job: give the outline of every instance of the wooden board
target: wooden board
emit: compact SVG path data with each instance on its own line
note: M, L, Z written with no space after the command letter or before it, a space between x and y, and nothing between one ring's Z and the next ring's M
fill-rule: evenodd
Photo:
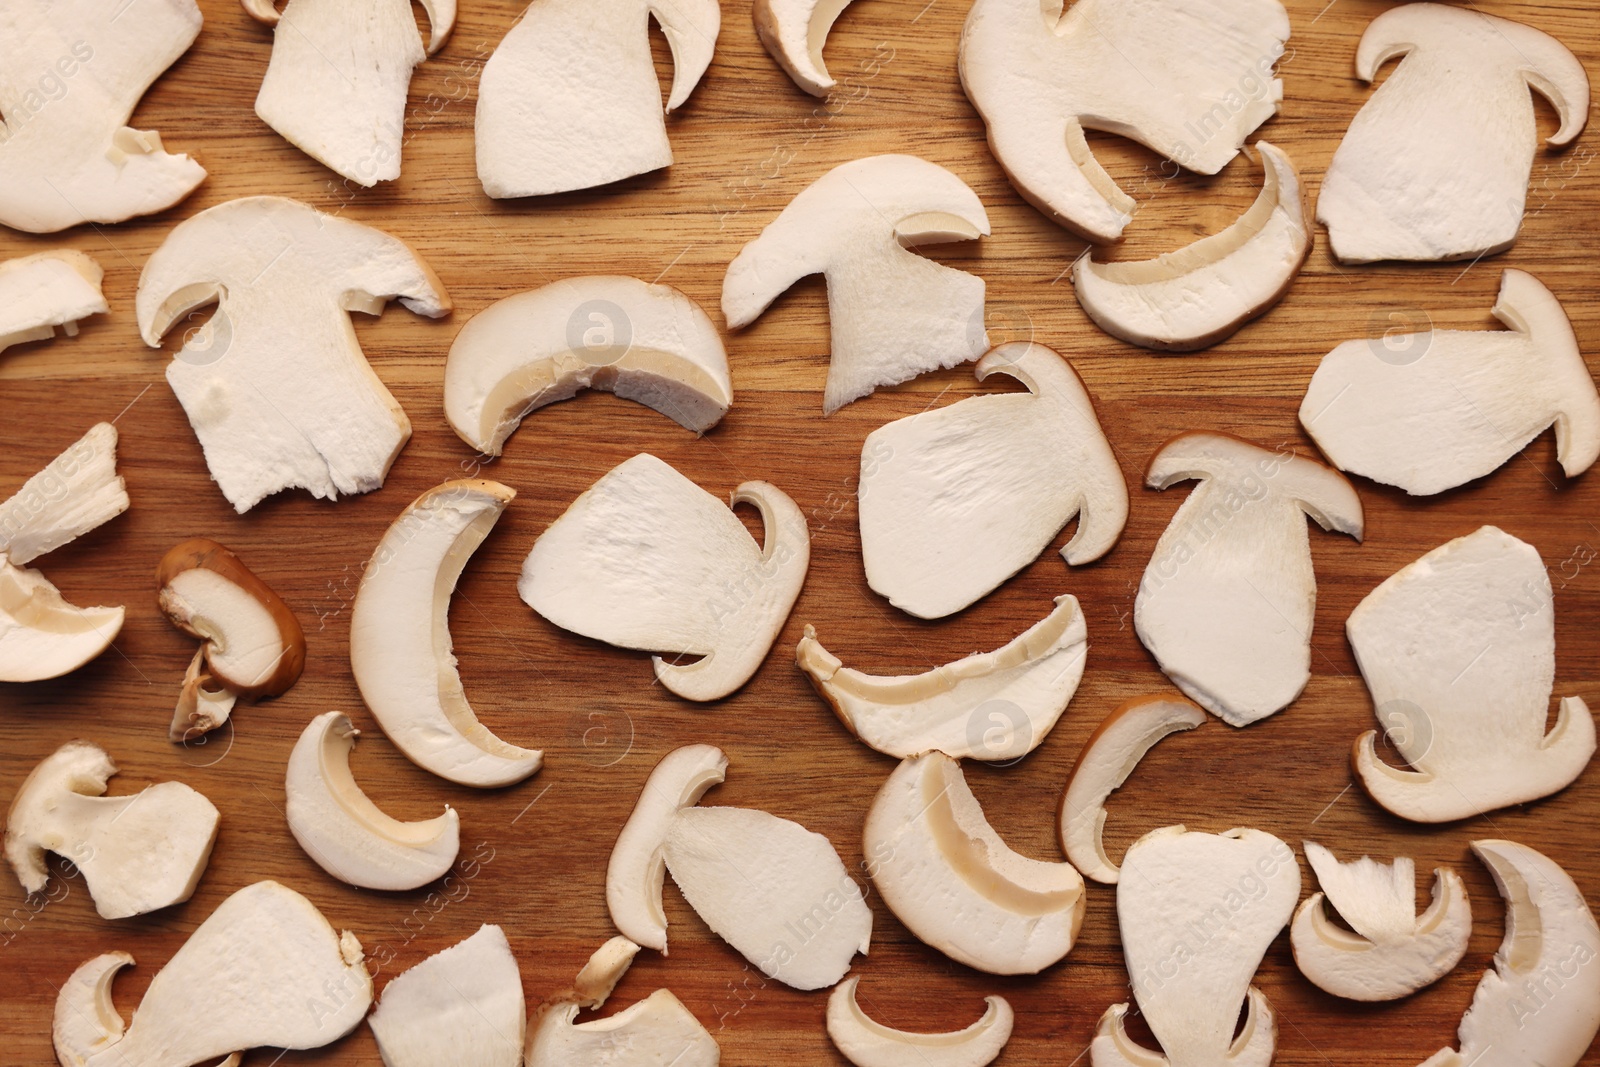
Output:
M0 686L0 798L62 741L87 736L108 747L122 769L114 793L179 778L211 797L225 820L211 866L191 903L116 924L97 919L80 879L63 879L43 908L0 886L0 1061L47 1064L54 990L83 959L119 947L140 961L117 987L124 1015L189 932L235 889L268 877L297 888L365 944L379 982L493 921L508 929L532 1004L562 986L610 933L602 877L610 845L655 760L685 742L723 745L732 767L714 802L761 807L826 834L859 876L861 819L893 763L850 739L792 666L792 648L809 621L850 664L880 673L917 671L1009 640L1067 591L1082 599L1092 644L1086 679L1067 715L1039 750L1016 766L967 770L996 828L1021 852L1056 860L1055 810L1065 777L1090 730L1123 698L1169 689L1130 625L1135 587L1156 539L1188 491L1139 489L1146 460L1174 432L1207 427L1309 452L1295 409L1318 359L1341 339L1379 334L1419 310L1441 327L1488 328L1501 266L1531 269L1563 300L1590 358L1600 358L1600 301L1592 282L1600 193L1592 130L1565 154L1539 153L1524 235L1512 251L1477 264L1337 268L1321 234L1305 272L1279 307L1223 345L1189 358L1160 358L1107 338L1082 315L1062 275L1085 246L1023 203L1000 173L956 78L957 40L967 5L953 0L863 0L843 15L827 53L842 86L826 104L800 94L758 45L745 3L729 3L714 65L691 102L668 122L678 162L669 170L591 192L511 204L487 200L474 177L472 133L477 71L518 14L517 2L466 2L450 45L416 74L402 179L372 192L349 188L267 129L252 113L271 35L227 0L207 0L199 43L151 92L134 120L205 163L211 178L189 201L157 217L38 239L0 231L0 259L66 245L99 259L111 308L74 339L10 350L0 360L0 496L8 493L99 419L116 421L132 510L47 560L47 572L74 603L128 604L128 622L113 651L59 683ZM363 563L388 523L423 489L481 467L441 415L442 362L457 329L494 300L574 274L619 273L675 284L715 312L725 265L800 189L842 160L910 151L952 168L981 194L994 235L931 253L988 281L993 337L1033 336L1068 354L1093 394L1134 494L1128 530L1107 559L1069 572L1053 549L978 606L936 625L912 621L867 590L860 561L854 491L861 440L882 423L977 391L966 367L931 375L821 417L827 346L825 288L811 278L729 343L737 405L721 426L699 440L648 409L596 393L537 413L484 473L521 494L467 568L451 616L461 673L482 720L507 741L546 750L546 770L521 786L488 793L453 786L416 769L388 743L362 704L347 667L348 617ZM1346 616L1381 579L1436 545L1492 521L1536 545L1551 570L1557 616L1557 693L1600 699L1600 477L1563 482L1547 434L1488 480L1425 502L1362 482L1367 542L1312 531L1319 592L1312 683L1290 710L1243 732L1215 723L1156 748L1112 806L1107 835L1116 852L1156 825L1257 826L1294 843L1315 838L1343 854L1414 855L1420 872L1448 863L1467 878L1477 925L1464 963L1440 984L1398 1004L1360 1009L1321 994L1296 973L1284 937L1270 951L1257 980L1280 1014L1279 1065L1415 1064L1448 1042L1502 933L1502 908L1468 841L1505 836L1549 852L1600 900L1600 773L1538 804L1431 830L1389 818L1352 785L1346 753L1373 713L1342 630ZM416 431L382 491L332 504L287 492L238 518L216 490L162 372L181 330L161 353L140 343L132 305L139 269L176 221L233 197L282 193L399 235L424 253L456 300L453 318L426 322L396 306L355 326L374 368L408 411ZM718 705L694 707L654 686L648 659L559 632L520 603L513 579L535 536L606 469L647 449L720 496L745 479L769 478L801 503L813 533L812 572L792 617L753 683ZM178 684L193 647L156 612L152 571L167 547L195 534L224 541L289 601L310 634L306 677L284 698L239 712L236 728L183 748L164 738ZM867 1009L894 1026L950 1030L977 1018L984 993L1004 993L1019 1014L1006 1065L1079 1063L1104 1008L1128 997L1110 890L1092 886L1082 940L1066 962L1031 980L984 977L918 944L875 896L873 952L858 964ZM282 819L284 760L305 722L329 708L347 711L363 729L354 774L379 804L401 819L462 812L462 866L433 891L378 895L339 884L301 854ZM822 1029L825 998L770 983L717 939L669 886L672 956L640 958L613 1007L669 985L718 1038L728 1065L840 1064ZM1281 68L1287 101L1264 133L1301 164L1312 192L1367 89L1351 75L1356 41L1383 1L1289 0L1294 36ZM1140 205L1121 256L1148 256L1222 228L1254 198L1259 173L1241 157L1216 179L1196 179L1113 137L1094 137L1095 151ZM1542 27L1600 71L1600 25L1588 0L1483 0L1472 7ZM329 1049L249 1062L378 1064L366 1027Z

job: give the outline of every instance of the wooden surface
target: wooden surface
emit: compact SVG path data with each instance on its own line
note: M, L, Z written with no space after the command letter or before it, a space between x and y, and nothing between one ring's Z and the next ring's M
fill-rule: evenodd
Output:
M1487 328L1502 266L1531 269L1563 300L1590 358L1600 357L1600 301L1593 286L1600 190L1591 129L1565 154L1539 153L1525 229L1514 250L1477 264L1338 269L1323 236L1288 297L1264 319L1205 354L1163 359L1108 338L1085 319L1062 276L1084 245L1025 205L1002 177L955 75L960 0L861 0L842 17L827 52L842 87L826 105L799 93L757 43L745 3L727 3L716 58L697 94L669 123L676 165L602 190L524 202L490 202L474 179L472 133L477 70L519 13L510 0L465 2L454 38L414 79L403 178L373 191L352 190L271 132L252 113L271 38L229 0L207 0L200 41L149 94L134 121L205 164L211 177L189 201L157 217L38 239L0 231L0 259L66 245L103 263L111 312L86 323L81 335L0 355L0 497L100 420L116 420L132 510L42 564L72 602L129 605L116 648L58 683L0 686L0 798L62 741L85 736L107 747L122 769L113 793L176 778L206 793L224 813L219 845L192 902L117 924L97 919L80 879L61 879L36 915L14 883L0 891L0 1062L47 1064L54 989L88 956L120 947L139 959L116 993L125 1016L186 935L235 889L268 877L300 890L366 946L378 983L492 921L506 926L532 1005L565 983L610 933L602 882L608 850L654 761L679 744L710 741L729 752L730 778L708 800L764 808L826 834L854 867L865 809L894 763L850 739L792 664L792 648L809 621L850 665L881 673L918 671L1009 640L1067 591L1081 598L1092 640L1085 683L1052 736L1016 767L968 767L973 788L1006 841L1029 855L1059 860L1054 814L1065 777L1089 731L1123 698L1168 688L1130 626L1134 590L1157 537L1187 492L1140 489L1143 464L1169 435L1210 428L1310 452L1294 413L1316 361L1341 339L1374 335L1419 308L1441 327ZM460 325L495 300L566 276L617 272L673 284L716 311L724 266L799 190L838 162L881 152L914 152L953 169L982 196L994 235L931 253L988 281L993 340L1033 336L1067 354L1089 387L1132 490L1132 516L1119 545L1100 563L1068 571L1054 548L976 607L936 625L910 620L867 589L861 568L853 491L862 438L882 423L976 391L967 367L931 375L820 417L828 335L824 286L811 278L728 343L737 403L722 425L699 440L648 409L597 393L537 413L483 472L520 493L466 572L451 613L462 677L482 720L507 741L546 750L546 769L521 786L483 793L434 779L398 755L362 705L347 665L348 617L362 565L388 523L424 488L479 467L441 415L443 357ZM1213 721L1154 750L1110 808L1107 835L1114 852L1164 823L1216 831L1243 824L1351 854L1414 855L1420 872L1449 863L1467 878L1477 922L1467 959L1441 983L1400 1003L1361 1009L1323 995L1298 975L1280 936L1257 977L1280 1016L1279 1065L1414 1064L1448 1043L1502 932L1502 907L1467 842L1502 835L1548 852L1600 901L1600 771L1544 802L1430 830L1388 817L1351 785L1347 749L1373 713L1342 630L1346 615L1383 577L1444 541L1492 521L1536 545L1551 570L1557 616L1557 693L1600 699L1600 476L1562 483L1548 433L1487 480L1422 503L1362 482L1368 541L1311 533L1319 584L1312 683L1288 711L1241 732ZM276 193L394 232L421 250L455 298L454 317L429 323L393 304L380 318L354 317L369 360L410 414L416 432L381 491L332 504L285 492L238 518L222 500L162 372L180 334L160 353L140 343L132 310L138 271L175 222L228 198ZM790 620L753 683L720 704L693 707L653 685L648 658L558 632L519 602L513 579L535 536L599 475L641 449L656 453L718 496L751 477L773 480L806 510L813 539L812 572ZM310 636L306 676L282 699L239 711L235 728L186 748L167 743L166 726L191 645L156 612L152 570L168 546L197 534L226 542L292 605ZM863 1004L885 1022L910 1028L955 1029L978 1017L984 993L1004 993L1018 1010L1005 1065L1078 1063L1106 1006L1128 998L1110 890L1092 885L1082 939L1067 960L1036 979L992 979L916 943L875 896L872 955L858 961ZM352 761L357 779L394 816L420 819L451 803L462 815L462 866L432 892L373 894L335 882L298 850L282 819L284 760L304 723L329 708L347 711L365 731ZM669 885L672 956L644 953L609 1007L619 1008L666 984L715 1033L728 1065L841 1064L822 1031L825 993L801 994L765 980L710 932ZM1350 73L1360 31L1388 2L1289 0L1294 35L1281 66L1286 104L1263 133L1297 160L1313 193L1342 132L1369 92ZM1095 136L1096 153L1141 206L1120 256L1150 256L1226 226L1255 196L1259 173L1241 157L1216 179L1197 179L1116 138ZM1481 0L1472 7L1544 28L1600 72L1600 25L1588 0ZM366 1026L321 1052L252 1054L247 1062L378 1064Z

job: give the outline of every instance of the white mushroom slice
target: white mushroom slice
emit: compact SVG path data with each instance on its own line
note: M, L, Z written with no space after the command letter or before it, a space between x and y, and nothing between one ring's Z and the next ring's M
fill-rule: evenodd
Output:
M1117 186L1092 155L1083 131L1093 128L1128 137L1194 171L1214 175L1237 154L1249 134L1278 111L1283 88L1272 72L1291 30L1287 13L1279 0L1154 0L1133 4L1117 0L1076 0L1063 14L1064 0L976 0L967 17L959 48L962 86L987 125L990 148L1021 196L1059 222L1097 244L1119 239L1136 203Z
M1495 527L1487 526L1439 547L1391 576L1360 603L1347 620L1347 633L1385 734L1411 769L1394 768L1377 757L1375 729L1358 737L1351 756L1356 777L1374 800L1393 813L1420 823L1446 822L1551 795L1574 781L1588 764L1597 746L1594 719L1581 697L1563 697L1553 729L1545 728L1555 669L1553 592L1538 550Z
M396 976L383 988L381 1000L368 1020L386 1067L435 1067L447 1063L465 1067L521 1067L526 1023L526 1009L518 965L502 927L485 924L469 938L438 953Z
M670 691L688 700L707 701L727 696L747 682L764 660L801 589L809 563L809 534L805 517L793 500L768 482L748 481L735 488L727 507L659 458L643 452L618 465L589 488L538 539L524 563L518 589L523 600L544 618L567 630L621 647L702 657L688 664L670 662L662 655L653 656L656 678ZM731 508L741 503L754 505L761 513L765 541L758 547Z
M808 625L797 650L797 663L848 730L873 749L901 759L935 749L957 759L1013 760L1029 753L1043 741L1073 698L1084 671L1088 633L1075 596L1060 596L1052 613L998 650L969 656L917 675L877 676L846 667L817 640L814 628Z
M520 782L540 769L543 752L511 746L482 726L468 701L457 669L448 622L449 603L462 570L516 493L509 487L487 480L454 480L423 493L391 525L369 561L352 608L350 650L352 671L365 701L384 732L407 757L426 770L459 784L488 788Z
M1423 1067L1527 1067L1576 1067L1600 1029L1600 969L1593 965L1600 952L1600 928L1576 884L1557 863L1528 847L1507 840L1479 840L1472 843L1473 851L1488 868L1506 905L1505 935L1494 957L1494 968L1483 975L1458 1030L1459 1051L1445 1047L1424 1062Z
M763 46L800 88L813 96L824 97L837 83L827 70L823 56L823 49L832 26L852 0L753 0L754 24Z
M1062 959L1074 945L1086 908L1083 880L1070 863L1037 861L1014 852L996 835L968 787L958 762L941 753L932 752L904 760L876 795L864 827L863 850L873 882L892 911L916 937L961 963L995 974L1034 974Z
M1073 280L1077 297L1087 315L1105 331L1132 344L1160 351L1186 352L1204 348L1224 339L1277 303L1289 288L1313 245L1297 170L1284 152L1263 140L1256 143L1264 171L1264 186L1251 208L1225 230L1148 261L1097 262L1087 253L1074 264Z
M708 926L768 977L800 990L823 989L840 981L856 953L868 953L873 919L860 886L852 879L829 840L796 823L759 810L727 807L683 808L673 821L663 844L667 868L686 899Z
M240 696L225 684L219 681L205 669L206 648L203 644L196 652L185 672L168 738L179 743L185 743L218 727L228 720Z
M70 741L36 766L21 785L6 817L5 856L28 894L42 893L49 877L45 853L55 852L81 870L100 917L113 919L139 915L190 899L207 865L218 829L219 813L207 798L180 782L163 782L129 796L105 797L109 779L118 769L103 748L86 741Z
M26 232L51 233L86 222L113 223L162 211L186 197L207 175L189 156L167 154L158 133L125 126L147 88L188 49L202 29L202 12L193 0L152 0L132 22L119 18L127 10L100 0L9 0L0 11L0 70L5 71L5 86L0 92L0 223Z
M829 998L826 1016L827 1033L840 1054L857 1067L984 1067L998 1057L1012 1034L1014 1011L1003 997L992 995L986 998L987 1010L979 1020L959 1031L936 1033L909 1032L888 1027L867 1016L856 1000L856 988L860 978L853 975L836 986Z
M1341 469L1423 496L1438 493L1492 473L1552 425L1563 473L1574 478L1600 459L1600 398L1565 311L1552 293L1529 273L1505 270L1493 315L1510 329L1503 331L1432 330L1343 342L1324 358L1312 378L1299 411L1300 422L1332 462Z
M483 70L476 113L477 173L488 196L498 198L543 195L595 187L669 166L672 161L649 38L649 19L654 16L671 48L675 75L665 111L671 112L685 103L710 64L722 17L716 0L540 0L530 4L493 53Z
M413 70L426 58L410 4L401 0L290 0L280 17L270 0L243 0L246 11L275 28L271 58L255 103L256 114L289 142L344 177L366 187L399 177L407 96ZM423 0L432 33L426 56L438 52L451 32L455 17L456 0Z
M593 276L565 280L500 300L470 320L453 343L445 368L445 415L460 438L483 453L497 457L523 418L545 405L573 397L581 388L606 390L659 411L692 431L703 432L716 424L732 404L732 386L726 355L718 330L698 304L676 289L620 276Z
M1092 401L1072 366L1049 348L1030 342L1014 342L991 350L974 368L980 382L997 373L1019 381L1028 391L977 396L898 420L874 431L864 442L858 492L863 559L870 587L902 610L922 618L940 618L971 605L1033 561L1076 515L1077 531L1060 553L1071 566L1091 562L1110 550L1121 534L1128 514L1128 494L1121 470L1097 419Z
M60 677L85 665L109 648L121 630L125 614L124 607L81 608L69 603L39 570L16 567L0 555L0 682L30 682Z
M77 335L79 320L110 310L100 289L104 271L95 260L79 252L62 249L0 262L0 352L13 345L51 339L59 326L68 337Z
M1075 763L1064 791L1059 814L1059 833L1063 849L1070 861L1084 876L1105 884L1116 884L1120 876L1119 868L1106 852L1102 837L1106 814L1103 804L1126 780L1151 747L1172 733L1195 729L1205 721L1204 711L1187 701L1159 695L1133 698L1116 708L1091 735Z
M377 315L393 297L415 313L437 319L452 308L437 276L408 245L387 233L286 198L265 196L223 202L179 224L144 266L135 303L144 342L153 347L188 314L215 302L216 310L167 365L166 377L203 446L212 478L240 514L269 495L295 486L327 499L377 489L411 433L409 420L365 359L349 321L352 310Z
M978 358L988 347L984 325L984 280L907 251L911 247L977 239L990 233L989 219L975 192L953 173L916 156L882 155L859 159L837 166L798 194L756 239L744 246L725 274L721 304L730 329L747 327L781 294L807 275L822 273L827 283L831 337L831 360L824 396L826 415L876 389Z
M1369 84L1388 60L1405 57L1353 120L1323 179L1316 217L1327 226L1332 252L1342 261L1474 259L1512 246L1521 224L1538 134L1530 87L1552 102L1561 124L1548 143L1554 147L1570 143L1584 128L1589 108L1589 85L1583 66L1560 42L1534 28L1481 12L1433 3L1414 3L1390 9L1371 21L1357 48L1356 74Z
M1420 918L1415 915L1414 861L1404 857L1385 865L1366 857L1342 864L1325 847L1306 841L1305 852L1324 890L1311 896L1298 908L1291 926L1291 943L1297 966L1310 981L1330 994L1364 1002L1388 1001L1406 996L1448 974L1465 955L1472 927L1470 903L1459 875L1446 868L1436 868L1432 904ZM1324 894L1328 903L1354 929L1355 934L1332 923L1323 908Z
M1363 537L1363 509L1354 489L1338 472L1286 449L1270 451L1230 435L1194 432L1181 435L1164 446L1151 461L1145 484L1160 490L1185 480L1200 480L1163 533L1141 579L1133 613L1137 635L1178 689L1232 726L1241 727L1276 713L1299 697L1310 677L1310 640L1317 592L1305 519L1307 514L1325 530Z
M337 933L308 899L276 882L262 881L233 893L200 925L152 981L125 1032L117 1036L121 1021L110 1001L109 983L116 970L132 959L118 952L88 961L64 987L55 1010L56 1053L61 1063L73 1067L161 1067L208 1062L244 1049L266 1046L290 1049L318 1048L337 1040L358 1026L371 1004L372 988L358 940L350 932Z
M1152 831L1128 848L1117 890L1118 920L1126 963L1136 1002L1165 1055L1139 1047L1124 1031L1128 1004L1115 1005L1102 1016L1090 1053L1093 1067L1269 1067L1276 1042L1275 1016L1263 995L1250 984L1266 950L1288 920L1298 898L1301 877L1292 849L1276 837L1254 829L1235 829L1219 836L1172 826ZM1249 1014L1241 1034L1233 1037L1241 1006L1248 998Z
M612 849L606 875L606 899L612 921L629 940L667 954L667 920L662 902L665 864L664 842L680 811L697 804L706 791L726 778L727 758L720 749L709 745L689 745L670 752L653 769L628 820Z

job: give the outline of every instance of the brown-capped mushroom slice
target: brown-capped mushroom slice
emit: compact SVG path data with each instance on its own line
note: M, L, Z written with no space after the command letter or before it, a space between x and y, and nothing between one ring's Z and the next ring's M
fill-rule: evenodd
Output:
M986 998L986 1011L980 1019L959 1031L933 1033L904 1031L885 1026L864 1013L855 997L859 978L852 975L836 986L829 998L825 1022L829 1038L842 1055L857 1067L984 1067L999 1057L1012 1033L1015 1012L1004 998L993 994Z
M0 262L0 352L13 345L53 338L58 328L69 337L78 334L78 321L109 310L100 288L104 272L95 260L79 252L61 249Z

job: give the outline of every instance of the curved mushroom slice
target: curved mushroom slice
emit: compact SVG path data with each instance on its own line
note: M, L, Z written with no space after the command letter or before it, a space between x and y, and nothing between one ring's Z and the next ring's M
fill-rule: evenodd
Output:
M1274 305L1285 294L1309 254L1312 243L1298 172L1283 151L1263 140L1256 145L1264 171L1264 186L1251 208L1225 230L1152 260L1102 263L1085 254L1072 268L1076 296L1088 316L1107 333L1139 346L1160 351L1186 352L1204 348L1223 340Z
M937 1033L908 1032L884 1026L863 1013L855 997L859 977L851 976L836 986L829 998L826 1016L827 1033L838 1051L856 1067L984 1067L997 1058L1010 1038L1014 1021L1014 1012L1003 996L986 997L987 1010L982 1018L960 1031Z
M1436 867L1432 904L1420 918L1415 915L1413 860L1404 857L1385 865L1368 858L1342 863L1321 845L1306 841L1305 852L1324 890L1311 896L1297 909L1291 928L1291 942L1297 967L1316 986L1334 995L1365 1002L1387 1001L1406 996L1448 974L1465 954L1472 927L1470 904L1460 877L1452 870ZM1324 893L1328 902L1356 932L1334 925L1323 908Z
M1342 343L1324 358L1314 374L1299 411L1300 422L1338 468L1421 495L1438 493L1492 473L1553 424L1563 473L1574 478L1600 459L1600 398L1564 309L1548 289L1523 270L1504 270L1494 314L1509 331L1432 330Z
M1142 577L1135 604L1135 627L1140 639L1179 690L1231 725L1241 727L1276 713L1297 698L1310 678L1310 639L1317 596L1304 514L1326 529L1362 539L1364 511L1353 487L1337 472L1285 449L1270 451L1226 434L1194 432L1174 437L1151 461L1145 484L1159 490L1192 478L1202 483L1185 500L1162 535Z
M80 1067L161 1067L208 1062L244 1049L266 1046L306 1050L330 1044L358 1026L371 1003L372 989L359 942L351 932L336 933L309 899L275 882L262 881L233 893L201 924L151 982L125 1033L108 994L116 970L132 961L125 953L112 953L87 962L64 987L55 1012L56 1051L61 1063Z
M1412 770L1397 769L1379 760L1375 748L1375 729L1357 738L1351 758L1356 777L1375 801L1396 815L1422 823L1446 822L1545 797L1572 783L1588 764L1596 748L1595 722L1582 698L1563 698L1554 727L1546 734L1545 726L1555 669L1554 609L1549 576L1537 550L1494 526L1487 526L1439 547L1391 576L1360 603L1347 620L1347 633L1386 735Z
M1068 779L1059 811L1059 832L1063 849L1070 861L1084 876L1105 884L1117 884L1121 873L1104 848L1102 834L1106 816L1104 805L1109 796L1123 784L1149 749L1171 733L1195 729L1205 721L1205 712L1188 701L1157 695L1134 698L1117 707L1089 737Z
M604 390L651 407L689 429L700 433L715 425L732 405L732 386L725 350L716 327L696 302L674 288L620 276L593 276L564 280L496 302L468 322L453 343L445 368L445 414L459 437L482 453L497 457L523 418L545 405L567 399L586 388Z
M1083 880L1071 864L1037 861L1014 852L996 835L966 783L958 762L941 753L932 752L904 760L878 792L865 822L863 846L870 876L888 906L916 937L961 963L995 974L1034 974L1059 961L1071 950L1081 925L1086 905Z
M396 976L383 989L381 1000L368 1020L386 1067L435 1067L447 1063L465 1067L522 1067L526 1014L521 977L509 943L501 926L485 924L473 936L436 954Z
M490 57L482 73L475 123L477 173L488 196L496 198L535 196L590 188L669 166L673 160L661 105L661 95L649 39L649 19L654 16L673 51L674 79L666 109L669 113L684 104L710 64L722 17L718 0L541 0L530 4Z
M835 22L852 0L753 0L754 24L763 46L799 87L813 96L824 97L837 83L827 70L822 53L828 36Z
M180 782L159 783L130 796L105 797L109 779L118 769L103 748L86 741L71 741L36 766L21 785L6 817L5 856L28 894L42 893L49 877L45 852L56 852L81 870L100 916L109 920L139 915L190 899L207 865L218 828L219 812L204 796Z
M179 743L184 743L217 727L228 720L239 699L238 694L213 676L205 667L205 648L203 644L196 652L185 672L168 738Z
M1087 648L1087 631L1075 596L1060 596L1051 614L1000 649L967 657L914 676L876 676L846 667L817 640L814 628L808 625L797 650L797 663L850 732L876 751L902 759L935 749L957 759L1012 760L1028 754L1044 740L1074 696L1083 673Z
M827 281L832 358L824 395L825 415L876 389L978 358L988 347L984 327L984 280L907 251L910 247L976 239L990 233L989 219L975 192L946 168L911 155L881 155L859 159L837 166L798 194L756 239L744 246L725 274L721 304L730 329L747 327L781 294L807 275L822 273Z
M146 263L137 289L137 315L142 337L151 348L192 311L216 303L211 320L190 335L165 373L203 448L212 478L240 514L273 493L297 486L325 499L377 489L411 433L409 420L366 361L349 321L349 311L377 314L396 297L411 311L436 319L452 308L438 278L410 247L387 233L277 196L240 198L208 209L178 225Z
M1108 552L1120 536L1128 514L1128 494L1121 470L1097 419L1092 401L1072 366L1046 346L1018 341L991 350L974 368L980 382L997 373L1021 381L1028 391L971 397L945 407L901 419L875 430L864 442L858 492L863 558L870 587L906 612L927 619L944 617L977 601L1034 560L1075 515L1079 527L1061 554L1071 566L1091 562Z
M487 535L516 491L493 481L464 479L446 482L420 495L391 525L369 561L352 608L350 646L352 672L365 701L384 732L405 755L424 769L458 784L487 788L516 784L539 770L543 752L511 746L482 726L468 701L457 669L448 622L449 600L468 560Z
M51 339L59 326L67 336L77 336L79 320L110 310L100 289L104 271L95 260L79 252L61 249L0 262L0 352L13 345Z
M59 677L82 667L108 649L121 630L125 615L124 607L81 608L69 603L39 570L16 567L0 555L0 682L31 682Z
M750 480L734 490L727 508L659 458L643 452L618 465L582 494L539 538L524 563L518 589L523 600L541 616L564 629L621 647L702 657L689 664L669 663L661 654L652 657L657 678L668 690L689 700L708 701L727 696L748 681L763 661L801 589L809 563L809 535L805 517L793 500L769 483ZM761 512L765 542L758 547L730 507L742 503L752 504Z
M1354 118L1328 169L1319 196L1316 218L1327 226L1332 252L1343 263L1389 260L1440 260L1481 257L1511 247L1520 228L1538 134L1530 87L1554 104L1561 127L1548 141L1553 147L1570 143L1584 128L1589 108L1589 84L1581 63L1557 40L1533 28L1482 13L1434 3L1415 3L1391 9L1371 21L1357 48L1356 74L1369 84L1388 60L1405 57ZM1474 164L1464 172L1458 162L1469 158Z
M56 232L85 222L114 223L164 210L186 197L206 176L205 170L187 156L166 153L159 133L125 126L148 87L191 46L200 31L203 17L194 0L159 0L142 7L133 25L119 17L124 10L105 0L14 0L0 10L0 69L6 72L4 117L0 124L0 224L32 233Z
M1063 13L1064 0L977 0L970 10L960 41L960 73L964 90L987 124L990 148L1020 194L1039 209L1093 243L1118 240L1136 205L1092 156L1083 131L1094 128L1128 137L1194 171L1214 175L1237 154L1249 134L1278 111L1283 88L1272 72L1291 30L1287 13L1279 0L1157 0L1133 5L1117 0L1077 0Z
M606 878L607 905L613 922L626 937L641 945L667 954L667 920L661 899L666 867L665 840L680 811L696 805L708 789L724 781L728 760L721 750L711 745L689 745L666 754L652 771L628 820L612 848Z

